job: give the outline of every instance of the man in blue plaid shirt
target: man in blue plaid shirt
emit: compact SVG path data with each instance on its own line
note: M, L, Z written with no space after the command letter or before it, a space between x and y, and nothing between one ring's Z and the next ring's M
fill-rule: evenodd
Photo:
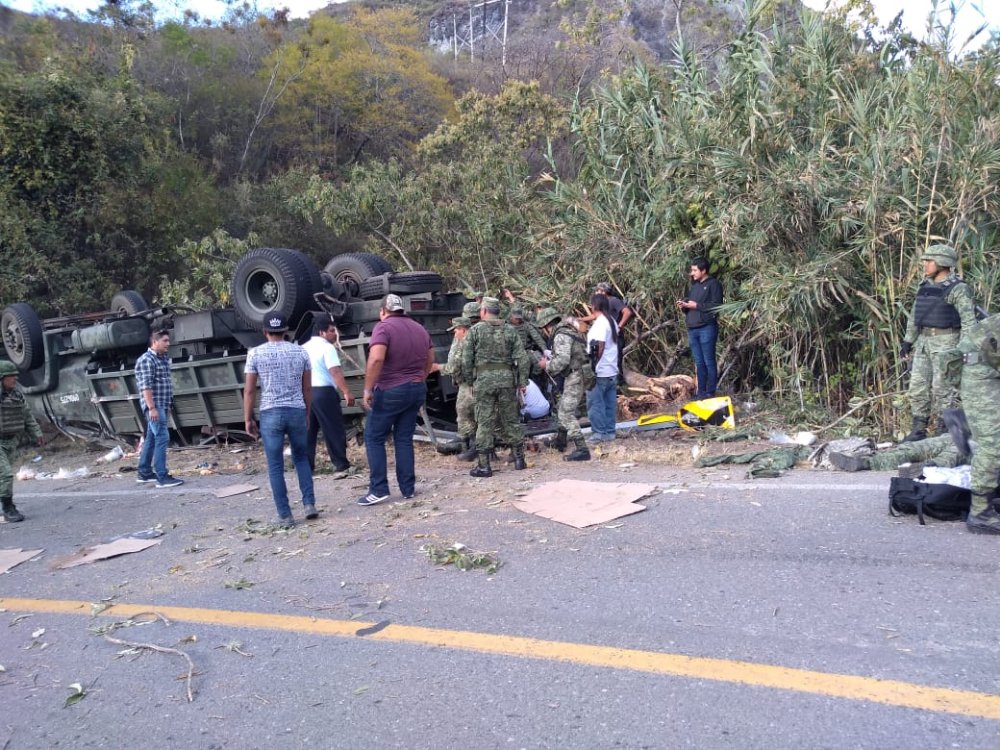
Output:
M168 353L170 345L169 331L159 330L152 333L148 350L138 358L134 369L135 377L144 416L148 425L139 459L137 478L139 484L155 483L158 490L182 485L184 481L173 477L167 471L166 456L169 439L168 423L173 394L172 378Z

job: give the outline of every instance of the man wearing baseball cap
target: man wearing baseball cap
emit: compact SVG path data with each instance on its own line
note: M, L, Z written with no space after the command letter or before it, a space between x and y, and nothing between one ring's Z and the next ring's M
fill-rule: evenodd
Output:
M430 336L424 327L406 315L401 298L395 294L387 294L380 309L380 320L372 332L366 366L363 403L368 412L365 422L364 434L369 470L369 492L356 502L364 506L378 504L390 498L387 471L386 441L391 431L393 437L397 482L403 498L412 498L415 493L415 463L413 440L418 415L426 400L427 391L426 380L434 365L434 349Z
M245 368L244 413L247 432L263 441L269 480L277 513L276 525L288 529L296 524L289 503L284 471L284 439L288 437L306 519L317 519L313 481L308 454L308 427L311 402L311 376L312 364L308 354L301 346L283 339L289 325L283 315L271 314L265 319L263 329L267 342L248 351ZM260 386L259 425L252 416L258 382Z

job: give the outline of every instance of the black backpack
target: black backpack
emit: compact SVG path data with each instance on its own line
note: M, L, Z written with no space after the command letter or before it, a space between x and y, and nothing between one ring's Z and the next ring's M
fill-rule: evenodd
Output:
M894 477L890 481L889 500L889 513L893 516L908 514L917 514L921 525L925 524L924 515L943 521L963 520L969 513L971 502L971 491L948 484L940 484L916 481L910 478Z

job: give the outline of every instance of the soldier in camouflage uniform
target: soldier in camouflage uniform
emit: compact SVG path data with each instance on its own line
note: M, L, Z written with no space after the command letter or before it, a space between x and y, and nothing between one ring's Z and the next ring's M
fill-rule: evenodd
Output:
M563 458L567 461L579 461L590 460L591 456L577 419L576 414L585 398L588 385L585 381L586 370L590 372L590 381L594 380L588 357L586 340L569 320L565 320L551 307L539 313L537 322L551 339L552 359L542 359L540 365L556 383L561 382L557 413L558 427L557 437L553 444L558 450L564 450L570 438L575 446L575 450Z
M997 506L1000 501L1000 413L1000 315L993 315L971 327L962 342L963 360L961 391L963 406L972 438L975 443L972 460L971 483L971 506L966 528L977 533L1000 534L1000 513Z
M2 377L2 390L0 390L0 498L4 519L8 522L20 522L25 519L13 503L13 480L12 459L19 446L29 440L38 445L42 445L42 432L30 410L21 391L17 389L18 369L9 361L0 361L0 377Z
M516 332L499 317L500 305L496 298L484 297L481 309L482 321L471 328L465 339L462 368L463 374L472 372L475 403L477 466L469 472L472 477L492 477L490 457L496 435L513 449L515 470L527 468L524 456L524 438L519 419L517 394L528 376L530 361Z
M960 337L975 323L974 304L970 289L954 271L958 261L956 251L948 245L933 245L924 252L923 261L925 278L920 284L901 347L901 354L904 359L912 358L909 392L913 430L904 438L904 442L920 441L926 437L933 404L940 411L958 405L961 373Z
M959 451L950 435L947 434L909 443L902 443L894 448L867 456L863 456L834 452L827 454L832 466L843 471L891 471L906 463L919 463L941 467L953 467L968 463L969 457Z
M457 457L463 461L472 461L476 458L475 436L476 432L475 401L470 381L463 369L463 355L466 335L472 324L468 317L462 316L452 320L452 325L448 330L454 331L454 338L449 351L447 363L440 371L449 375L458 387L456 406L458 433L464 449Z

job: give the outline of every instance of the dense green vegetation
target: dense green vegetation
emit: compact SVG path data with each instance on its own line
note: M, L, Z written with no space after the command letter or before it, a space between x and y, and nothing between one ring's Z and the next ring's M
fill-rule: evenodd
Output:
M337 252L364 248L388 257L397 267L434 268L458 287L510 288L525 299L575 307L599 279L610 278L638 304L641 338L628 352L629 364L652 374L673 367L685 336L671 304L683 291L689 258L706 253L728 291L723 342L724 388L777 392L805 411L845 408L854 397L892 391L900 367L896 357L924 246L941 240L956 243L980 305L994 307L1000 286L1000 46L995 38L974 54L950 55L947 23L920 44L897 29L850 28L842 21L765 0L749 0L726 46L694 50L683 25L667 61L633 49L630 63L608 55L603 27L617 26L592 3L566 6L588 24L556 32L529 60L524 44L504 69L487 53L475 66L427 51L421 18L396 4L374 4L296 24L235 6L224 24L206 27L196 17L157 26L147 4L116 3L85 20L0 16L0 304L27 300L49 315L91 310L120 288L136 288L161 301L223 302L232 261L249 245L299 247L322 263ZM858 414L888 425L892 405L887 398Z

